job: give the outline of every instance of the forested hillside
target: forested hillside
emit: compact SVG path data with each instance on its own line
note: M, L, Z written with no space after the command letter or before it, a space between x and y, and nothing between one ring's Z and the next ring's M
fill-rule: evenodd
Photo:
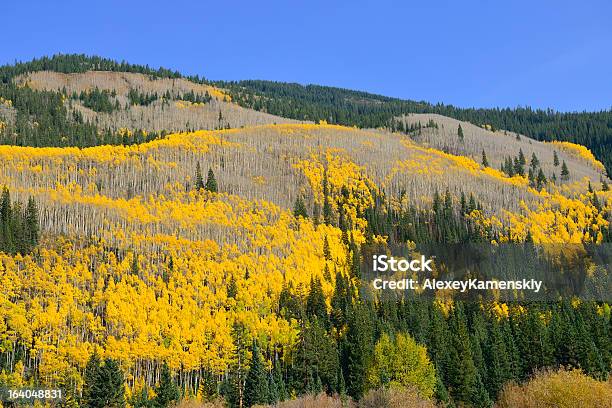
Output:
M403 100L356 91L315 85L304 85L266 81L246 81L235 82L220 82L219 85L229 90L233 100L243 106L285 117L303 120L313 120L324 119L331 123L364 127L390 127L394 117L410 113L433 113L450 117L480 126L489 125L496 129L502 129L526 135L538 140L547 141L558 140L571 142L583 145L592 150L598 159L604 163L609 173L612 168L612 111L563 113L550 110L535 110L528 107L487 109L459 108L449 105Z
M510 244L526 251L524 258L570 279L577 266L605 290L609 282L606 267L588 258L587 246L605 249L611 242L612 195L602 162L584 146L568 142L542 142L516 132L496 129L494 122L473 124L434 113L415 113L394 107L420 105L364 94L321 88L272 86L272 90L239 88L237 84L213 84L176 73L82 56L61 56L2 68L0 179L0 396L6 388L58 388L64 392L60 407L170 407L175 405L211 407L300 406L308 402L322 406L370 408L423 407L521 407L540 399L564 395L575 405L598 407L612 395L609 376L612 365L611 312L606 299L561 298L558 291L547 302L503 301L494 293L470 302L451 290L430 298L407 298L394 291L374 291L363 271L371 256L401 245L416 259L425 243L449 246L475 242L496 249ZM280 100L276 114L316 123L303 123L246 108L269 111ZM435 263L435 277L447 266Z
M59 54L50 58L45 57L28 62L0 67L0 83L9 84L16 78L33 72L50 71L61 73L84 73L88 71L106 71L118 73L135 73L145 75L152 79L185 79L192 83L213 85L226 89L234 102L242 106L280 117L305 121L315 121L324 120L330 123L368 128L393 127L393 118L411 113L433 113L469 122L478 126L488 125L495 129L501 129L525 135L541 141L568 141L588 147L605 166L609 173L612 168L612 111L567 113L548 110L535 110L528 107L487 109L458 108L451 105L437 104L421 101L402 100L363 92L315 85L304 85L267 81L246 80L237 82L210 81L198 76L184 77L178 72L162 68L154 69L147 66L131 64L93 56ZM183 128L162 129L149 125L149 131L198 129L197 122L185 127L183 121ZM82 136L73 138L73 145L90 145L82 141ZM111 128L116 121L108 120L104 124ZM45 145L63 145L59 140ZM63 134L67 131L60 127L58 132ZM78 133L83 134L88 132L79 128ZM37 145L35 140L24 144ZM278 123L279 119L271 120Z
M57 148L2 147L2 180L18 202L35 197L44 238L35 252L2 255L2 381L7 384L60 384L73 399L89 407L87 368L112 371L127 383L127 394L115 394L136 406L159 391L163 377L186 398L213 399L221 396L233 406L249 406L324 391L358 398L389 381L416 388L420 397L488 407L508 380L526 380L535 369L560 365L578 367L596 378L606 377L610 367L609 310L606 304L586 303L580 306L554 303L534 305L441 303L401 301L379 303L360 296L360 253L394 242L595 242L609 241L610 192L593 181L590 188L582 181L546 182L540 191L530 187L527 175L509 175L466 158L416 144L406 136L327 125L292 125L288 124L170 135L165 138L129 147ZM380 377L390 353L415 356L413 377ZM583 160L567 156L571 168ZM94 352L107 362L91 361ZM554 315L554 320L540 321L542 315Z
M134 144L153 140L171 132L200 129L217 129L274 123L293 123L297 121L243 108L231 102L231 98L225 92L194 77L188 79L164 69L154 71L146 67L115 62L101 58L72 55L45 58L22 64L0 67L0 143L25 146L72 146L83 147L110 144Z

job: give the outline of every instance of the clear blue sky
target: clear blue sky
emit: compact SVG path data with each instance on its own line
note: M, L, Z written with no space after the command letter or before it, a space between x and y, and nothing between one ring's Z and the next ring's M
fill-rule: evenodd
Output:
M403 98L481 107L526 105L564 110L596 110L612 108L612 5L609 0L595 1L496 0L350 1L321 0L237 1L49 1L7 1L2 4L2 39L0 43L0 64L61 52L94 54L131 62L171 68L189 74L199 74L211 79L263 79L329 85L363 90Z

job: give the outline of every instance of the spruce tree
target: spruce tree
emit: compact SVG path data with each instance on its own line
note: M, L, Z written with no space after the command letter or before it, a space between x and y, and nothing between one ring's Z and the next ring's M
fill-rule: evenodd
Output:
M298 195L298 196L295 201L293 214L294 213L295 218L299 217L308 218L308 214L305 203L304 202L301 196Z
M91 393L88 408L121 408L125 407L125 391L124 376L115 360L107 358L100 367Z
M268 398L267 403L270 404L275 404L280 401L279 400L279 393L277 385L272 372L271 371L268 375Z
M155 390L156 395L154 400L155 408L167 408L173 403L179 402L180 396L180 390L174 382L168 365L164 362L161 369L160 378L159 383Z
M452 314L451 346L450 350L449 378L449 382L451 386L451 393L456 401L471 405L474 405L484 399L483 392L482 382L473 359L470 337L467 326L467 320L461 303L457 303Z
M366 390L367 380L367 372L372 358L373 342L373 332L372 321L367 307L358 303L353 308L350 314L348 328L346 336L346 341L344 345L344 352L346 356L347 377L347 390L349 395L356 399L360 399Z
M210 192L217 193L218 191L218 187L216 179L212 169L209 169L207 178L205 186L205 190Z
M280 361L276 359L273 369L274 381L276 385L278 393L278 402L282 402L288 398L288 396L282 370Z
M12 216L12 209L10 195L8 188L4 186L0 204L0 237L2 240L0 249L8 253L12 253L14 250L13 233L11 228L13 219Z
M323 255L325 260L331 260L331 253L329 241L327 235L324 236L323 247Z
M522 150L523 149L519 149L519 157L518 155L520 165L523 166L525 166L526 162L526 159Z
M537 188L540 189L547 183L547 180L544 174L542 169L540 168L539 170L535 181L536 181Z
M133 255L130 271L132 275L138 275L140 270L138 259L138 254L134 252Z
M97 399L98 395L97 394L96 389L99 384L99 373L101 365L101 360L95 351L90 357L85 368L83 379L84 383L82 393L81 405L85 407L90 407L92 408L101 406Z
M247 344L249 335L244 324L236 322L233 326L231 332L233 344L232 362L230 367L229 374L225 377L220 385L219 390L220 394L224 397L230 407L234 407L245 406L245 392L244 385L247 372L246 368L247 364L247 350L249 347Z
M131 407L136 408L153 408L153 402L149 398L149 386L144 385L141 390L132 396L129 401Z
M561 171L561 180L563 181L567 181L569 180L569 176L570 174L567 165L565 161L563 161Z
M525 172L524 171L524 166L519 158L515 157L514 159L513 166L513 170L514 174L521 175L519 176L524 176Z
M559 160L556 150L555 152L554 150L553 155L554 153L553 159L553 163L555 167L558 167L560 163Z
M527 314L520 317L519 324L520 333L519 336L519 343L524 363L524 375L530 375L534 370L543 368L552 364L553 360L553 347L550 341L548 330L535 306L528 307Z
M458 137L460 142L463 142L464 140L464 134L463 130L461 126L461 124L459 124L458 129Z
M198 190L204 189L205 185L204 184L203 177L201 169L200 162L197 162L196 167L195 185L195 189Z
M294 364L295 388L300 392L317 392L324 389L331 393L337 390L337 372L339 368L339 361L338 352L335 341L327 332L325 327L317 317L307 318L303 323ZM316 382L319 381L320 385Z
M340 367L338 373L337 386L337 390L338 394L342 397L346 397L346 391L347 393L345 380L343 372L342 367Z
M536 153L532 153L532 155L530 163L530 167L534 169L534 170L540 165L539 160L535 154Z
M343 328L346 322L346 316L348 308L351 302L351 299L349 291L349 284L345 279L341 272L337 271L335 278L335 286L331 301L331 322L336 329L340 332Z
M309 317L315 317L327 328L329 323L329 319L325 297L320 279L312 277L310 284L310 289L306 301L306 315Z
M238 293L238 289L236 281L234 277L234 275L232 275L227 286L227 297L235 299Z
M29 235L25 228L27 228L25 215L21 203L17 201L13 203L12 212L11 230L13 235L14 248L16 252L23 254L29 253L33 247L30 243Z
M485 150L483 148L482 153L482 160L481 162L483 167L489 167L489 163L487 158Z
M245 380L244 393L244 403L245 407L251 407L257 404L267 404L269 396L268 383L268 378L257 343L253 340L252 349L252 355L249 370Z
M509 358L501 329L500 324L496 316L492 316L490 320L489 334L485 346L485 357L487 372L487 378L486 387L490 395L495 398L499 393L506 382L512 379L511 367L508 360Z
M28 247L31 249L37 246L39 242L40 229L39 224L38 208L36 202L34 198L30 197L26 208L25 215L25 230Z

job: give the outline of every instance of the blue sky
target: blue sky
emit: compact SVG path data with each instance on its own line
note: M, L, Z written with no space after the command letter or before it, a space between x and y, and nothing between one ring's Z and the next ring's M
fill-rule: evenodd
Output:
M403 98L449 103L465 107L518 106L549 107L560 110L598 110L612 108L612 4L608 1L487 0L441 1L336 1L332 0L248 1L89 1L7 1L2 6L3 33L0 48L0 64L61 52L95 54L121 60L171 68L189 74L199 74L211 79L265 79L336 86L362 90Z

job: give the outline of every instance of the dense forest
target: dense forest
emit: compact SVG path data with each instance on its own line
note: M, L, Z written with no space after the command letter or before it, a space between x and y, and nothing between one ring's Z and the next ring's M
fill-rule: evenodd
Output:
M328 308L321 278L311 278L305 297L298 294L292 284L285 283L279 297L276 312L279 318L296 321L301 329L295 346L267 347L252 336L245 324L235 323L231 330L232 350L231 367L222 376L203 368L194 373L181 370L174 376L166 363L154 365L150 376L158 379L153 387L144 385L135 393L127 394L121 361L92 353L84 370L82 392L75 393L69 379L65 384L67 406L157 408L169 407L183 399L196 397L205 401L223 401L231 407L250 407L277 403L296 397L321 394L338 395L343 399L364 400L375 389L412 389L423 402L431 398L446 407L491 407L508 384L528 381L540 370L557 368L578 369L597 380L607 380L612 360L610 312L605 304L582 302L577 306L568 301L524 303L511 303L455 301L452 305L425 299L409 299L388 292L374 297L368 295L368 283L360 280L361 259L372 250L385 251L384 244L374 242L377 234L388 234L390 244L408 239L423 243L429 242L448 243L486 241L491 240L490 231L472 228L468 214L481 206L471 195L462 198L456 209L447 193L434 195L432 209L420 212L413 209L394 214L385 207L386 198L379 196L364 215L370 226L364 245L355 244L346 213L333 211L330 204L324 206L321 214L309 214L302 199L295 200L294 218L330 225L342 229L342 241L351 256L346 273L330 270L326 264L323 280L336 283ZM218 185L213 171L209 170L205 181L198 162L193 189L197 191L217 193ZM5 370L17 361L32 358L18 346L0 353L0 369ZM227 286L227 297L236 300L243 296L236 280L230 280ZM347 196L331 197L325 176L323 180L324 202L345 200ZM332 262L329 244L325 238L322 256ZM137 262L130 267L131 274L138 275L140 267ZM35 382L39 374L33 369L29 377ZM5 189L2 202L11 201Z
M561 114L527 109L475 110L401 100L334 88L254 81L218 82L238 104L274 114L323 123L269 124L222 131L225 116L218 110L218 129L165 135L130 129L101 129L70 105L78 102L91 111L106 113L138 108L175 98L195 104L209 104L210 93L167 93L129 88L122 105L111 91L94 88L84 92L38 91L12 83L16 76L33 71L84 72L90 70L140 73L155 78L183 78L178 72L81 55L59 55L0 68L0 103L9 103L15 114L1 133L0 160L0 182L7 185L0 196L0 394L8 387L60 388L65 394L59 406L92 408L197 406L262 407L300 398L330 398L339 403L328 407L390 408L405 407L486 407L520 398L530 386L540 386L546 396L559 394L596 408L609 401L612 360L612 316L607 299L587 300L557 296L552 301L501 301L493 296L471 301L454 292L433 298L374 291L363 268L373 254L390 253L393 246L406 245L414 256L425 245L512 245L524 249L530 262L545 251L537 247L553 243L564 250L537 261L570 278L578 259L567 244L604 247L611 241L612 192L584 148L572 156L557 145L515 144L520 137L500 134L500 145L478 146L477 159L418 142L412 133L442 138L437 121L408 126L395 118L410 112L439 113L482 125L524 133L540 139L555 138L585 143L609 166L610 112ZM452 137L459 145L480 137L454 123ZM399 129L393 134L332 124ZM394 403L380 402L394 392L407 393ZM588 270L596 278L602 269L592 262ZM540 385L551 378L561 383ZM80 150L65 146L96 146ZM195 76L194 82L213 84Z

